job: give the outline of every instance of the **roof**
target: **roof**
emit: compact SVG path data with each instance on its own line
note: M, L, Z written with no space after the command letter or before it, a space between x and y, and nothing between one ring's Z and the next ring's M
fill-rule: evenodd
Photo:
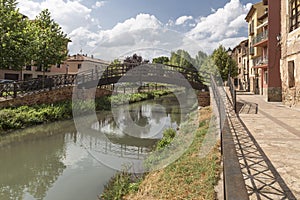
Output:
M81 54L76 54L72 56L69 56L67 59L68 62L81 61L88 61L95 62L103 64L109 64L109 62L107 61L101 60L103 59L94 58L93 56L89 57L87 55Z
M256 10L258 6L262 5L262 2L258 2L258 3L252 5L248 13L245 18L245 19L248 23L250 19Z

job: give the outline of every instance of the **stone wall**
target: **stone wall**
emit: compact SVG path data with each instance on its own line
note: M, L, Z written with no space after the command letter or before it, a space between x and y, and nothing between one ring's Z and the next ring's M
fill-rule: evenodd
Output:
M48 104L49 104L72 99L73 92L73 88L74 87L70 86L69 87L65 87L48 91L40 92L36 94L29 95L22 97L18 97L13 99L9 99L4 101L0 101L0 108L8 107L12 107L24 105ZM111 91L98 88L97 87L96 95L94 90L92 89L86 89L78 90L77 95L78 98L82 97L82 99L85 98L94 98L94 96L99 97L111 94Z
M198 99L198 105L202 107L209 106L210 104L210 93L211 92L207 91L202 92L204 91L199 91L197 95Z
M300 28L290 32L289 29L289 21L288 19L289 13L288 5L286 1L281 1L281 40L280 42L282 50L281 53L281 66L280 70L282 83L282 100L284 104L291 106L300 105L300 50L299 52L300 46ZM289 62L294 62L294 82L293 86L289 85L289 79L291 78L291 74L289 74Z

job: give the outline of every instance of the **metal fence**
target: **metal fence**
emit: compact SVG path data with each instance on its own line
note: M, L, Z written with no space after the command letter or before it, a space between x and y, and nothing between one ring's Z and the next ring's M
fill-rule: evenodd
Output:
M223 159L223 176L224 198L226 200L247 200L249 199L246 188L244 180L242 174L240 164L238 159L234 142L230 127L226 109L226 94L222 85L216 82L213 76L211 76L210 84L214 100L217 108L219 123L221 134L221 151Z
M237 109L236 94L236 89L233 82L231 77L229 75L228 77L228 81L227 81L229 88L230 93L231 95L232 103L235 113L237 113Z
M10 83L8 83L0 84L0 97L6 98L15 98L18 96L23 96L34 93L50 90L64 86L73 85L76 78L76 75L72 75L72 74L67 75L63 74L65 75L59 75L49 76L41 78L32 79L25 81L17 81Z

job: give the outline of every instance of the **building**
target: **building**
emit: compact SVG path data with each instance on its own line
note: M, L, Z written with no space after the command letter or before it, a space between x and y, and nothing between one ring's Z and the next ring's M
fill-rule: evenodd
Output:
M281 68L282 90L282 99L284 103L291 106L295 105L300 104L300 1L294 0L281 0L281 25L281 40L280 42L282 50L281 53Z
M261 2L257 3L252 6L246 17L246 21L248 22L249 26L249 68L250 88L250 92L257 94L263 95L267 101L281 101L282 99L281 81L280 72L280 67L281 49L277 38L280 36L280 0L271 0L273 1L264 0Z
M109 64L109 62L99 59L92 57L94 56L88 57L90 56L79 54L75 54L77 55L68 56L68 58L61 64L54 65L49 68L45 71L40 67L32 65L26 66L19 70L0 69L0 79L19 80L26 80L34 78L38 78L44 76L56 75L61 74L76 74L80 71L79 70L83 71L91 69L94 69L101 66L105 66Z
M238 68L238 75L236 79L235 77L235 84L238 90L248 91L249 89L249 83L250 85L248 73L249 69L249 63L248 56L249 58L248 40L244 40L232 50L232 55L231 53L232 58L236 61Z
M256 94L263 94L263 84L260 84L263 82L262 77L263 79L262 72L264 68L266 68L267 63L266 57L263 53L264 53L263 49L267 42L263 42L260 46L261 41L258 39L265 40L266 38L261 37L263 33L262 34L262 29L261 25L262 25L261 17L265 15L267 11L267 6L263 5L263 2L260 2L253 5L245 18L249 25L248 33L249 51L249 91Z

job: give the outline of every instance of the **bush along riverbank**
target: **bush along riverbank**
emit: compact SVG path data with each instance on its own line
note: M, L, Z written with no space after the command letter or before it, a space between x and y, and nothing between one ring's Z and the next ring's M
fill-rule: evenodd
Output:
M215 192L214 188L217 183L219 178L221 157L219 149L219 143L204 157L199 156L199 150L203 142L204 137L208 130L211 114L209 106L200 110L200 119L187 120L186 128L188 126L196 121L199 126L194 135L194 139L192 143L181 157L163 169L146 173L138 177L134 176L131 174L124 172L119 173L109 182L99 199L124 199L128 200L151 199L201 199L209 200L215 199ZM167 147L172 142L175 135L172 130L165 130L163 138L156 146L156 150ZM196 115L190 115L195 117Z
M133 103L144 100L157 98L164 95L170 94L172 92L169 90L160 90L158 91L153 91L141 93L131 94L119 94L110 96L106 96L89 101L76 101L78 102L67 101L51 104L45 104L30 106L24 106L16 107L4 108L0 110L0 135L4 135L8 133L12 130L19 129L35 125L61 120L68 119L72 119L72 108L79 110L83 113L87 114L92 111L96 109L97 111L102 110L110 110L112 105L120 105L126 103L126 102Z

